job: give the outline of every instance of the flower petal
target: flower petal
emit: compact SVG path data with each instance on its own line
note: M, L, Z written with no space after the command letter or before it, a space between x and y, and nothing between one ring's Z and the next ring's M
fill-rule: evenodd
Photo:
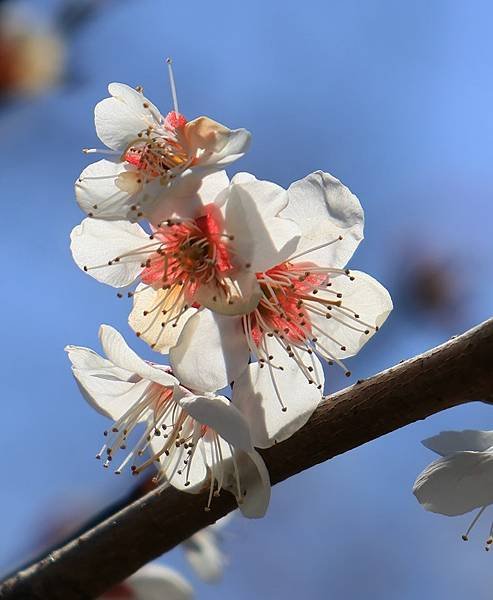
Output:
M209 527L198 532L182 543L186 559L199 578L208 583L217 583L222 577L225 565L225 558L222 553L217 544L216 537Z
M72 230L71 237L71 249L74 260L79 267L100 282L119 288L131 284L138 276L142 270L142 263L152 251L131 256L125 256L149 245L149 235L137 224L133 224L126 221L106 221L97 219L87 218Z
M137 211L131 207L138 203L137 196L142 191L142 186L139 182L140 175L133 167L103 159L87 166L82 172L75 184L75 192L77 201L81 209L88 215L107 220L122 219L137 220Z
M139 337L152 347L156 351L166 355L171 347L175 346L183 328L190 317L198 311L194 308L185 308L186 304L185 299L180 297L181 287L177 286L167 290L156 290L144 284L138 284L133 299L133 307L129 317L129 324Z
M193 169L188 169L181 174L172 179L167 186L161 189L157 198L151 205L146 204L146 216L154 226L165 220L178 218L182 219L195 218L202 215L204 206L216 201L217 197L229 187L229 178L224 170L208 174L204 171Z
M138 134L152 125L156 126L160 124L161 116L156 107L139 92L124 84L111 83L107 88L112 96L103 100L95 106L95 123L97 135L105 145L114 150L122 153L138 138Z
M110 326L106 325L101 325L99 332L100 340L104 350L109 359L116 365L138 375L143 378L160 384L164 386L174 386L178 384L177 379L162 369L145 362L134 351L129 348L124 339L118 331Z
M246 367L249 359L249 350L245 336L243 332L241 318L218 315L204 308L188 320L175 347L170 350L170 361L174 373L183 385L192 389L203 391L215 391L224 387L237 378Z
M298 365L286 352L275 338L265 337L265 352L273 357L272 364L279 368L270 369L268 363L261 367L259 363L251 363L241 376L235 381L232 400L233 404L238 407L249 423L254 446L261 448L269 447L288 438L306 423L321 400L323 391L324 375L321 363L315 355L300 349L296 350L305 365L305 373L309 373L314 383L310 384ZM313 371L306 371L309 366ZM282 410L285 405L286 411Z
M156 564L148 564L140 569L126 580L123 585L129 585L133 592L133 596L134 600L192 600L194 595L193 590L189 583L177 572L165 566ZM105 595L99 600L103 600Z
M358 199L338 180L329 174L317 170L303 179L292 184L288 190L289 204L282 212L282 216L289 218L297 223L302 232L296 254L306 253L302 258L326 267L341 268L345 266L363 238L364 214ZM312 248L323 247L309 252ZM342 236L342 240L337 239ZM327 245L331 241L335 242Z
M476 451L481 452L493 447L493 431L469 430L463 430L461 431L444 431L437 435L423 440L422 443L425 447L443 456L462 451Z
M344 275L338 275L330 279L332 283L330 290L341 294L342 307L332 306L330 310L321 309L317 301L327 300L333 302L339 298L333 293L319 291L316 296L312 296L313 302L306 303L312 324L313 335L317 338L322 354L329 354L336 358L346 358L355 355L385 321L393 307L391 298L387 290L377 281L367 274L357 271L351 271L350 276ZM312 304L319 310L324 310L323 314L312 312L308 309ZM358 318L350 318L356 314Z
M248 149L250 143L251 135L246 129L231 130L207 117L201 116L186 124L184 134L184 139L189 155L197 157L197 161L200 166L215 166L222 168L243 156Z
M241 451L236 451L235 458L242 492L246 492L239 504L239 508L244 517L251 518L261 518L265 515L270 501L271 491L270 477L264 462L259 453L255 451L248 453ZM230 473L225 482L224 488L232 493L237 497L237 487L232 458L228 463Z
M474 509L493 503L493 453L487 452L458 452L451 455L437 460L429 465L418 477L413 486L413 493L426 510L450 516L454 516L466 513Z
M234 315L247 314L255 309L262 295L255 273L239 270L229 275L223 277L219 286L218 282L214 281L209 284L200 285L194 295L194 300L201 305L223 315Z
M180 399L178 403L189 415L200 423L206 425L212 429L220 436L234 447L249 452L253 450L252 442L248 424L241 413L228 399L223 396L198 396L185 396Z
M226 230L233 238L233 243L237 256L252 272L261 272L285 261L297 248L300 233L299 228L293 221L277 216L278 212L287 204L287 192L281 187L269 182L254 180L230 185L227 202L224 208Z
M72 346L67 346L66 350L72 365L73 374L86 401L96 410L102 414L116 421L138 400L149 382L143 380L135 379L133 373L116 366L110 361L103 358L93 351L87 348Z

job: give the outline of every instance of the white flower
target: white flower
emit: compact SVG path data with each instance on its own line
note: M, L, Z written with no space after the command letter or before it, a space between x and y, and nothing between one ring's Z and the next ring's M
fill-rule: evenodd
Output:
M363 211L356 197L336 179L326 173L316 172L288 188L289 203L280 215L296 222L302 233L297 248L283 260L271 261L266 257L262 271L256 274L262 295L256 308L247 315L226 317L201 309L187 321L176 344L170 351L170 361L176 375L188 385L208 389L221 388L231 381L231 373L240 371L243 360L243 374L235 380L233 401L252 422L254 445L264 447L288 437L306 422L320 400L324 383L322 367L318 356L345 369L342 360L355 354L381 326L393 307L388 292L375 280L364 273L346 270L345 265L363 237ZM248 365L250 354L257 362ZM260 422L252 416L266 415Z
M233 518L233 513L229 513L214 524L198 532L181 544L187 560L197 575L204 581L211 583L218 582L222 577L227 560L220 547L221 529Z
M198 190L204 177L209 174L218 171L239 158L247 151L250 141L250 133L244 129L231 130L203 115L189 122L178 111L174 82L171 76L174 105L174 110L164 118L159 111L143 94L141 88L134 89L124 84L112 83L108 88L111 97L99 102L95 109L95 124L98 137L110 149L99 151L114 158L101 160L88 166L81 174L75 186L77 200L81 208L90 216L106 219L128 219L134 222L144 216L156 222L155 210L173 198L187 203ZM85 150L92 153L98 150Z
M165 352L175 344L182 327L197 310L193 307L204 306L224 314L242 314L254 310L262 294L255 273L271 263L282 261L294 251L299 238L299 230L295 223L277 215L286 207L288 200L286 191L272 183L258 180L247 174L236 175L230 184L226 174L222 172L209 177L196 201L182 206L171 201L160 215L165 219L148 234L140 225L126 221L109 221L87 218L73 230L71 248L76 264L99 281L120 288L141 281L134 296L134 308L130 317L130 324L140 337L158 351ZM243 359L247 360L248 346L243 341Z
M105 434L108 438L97 458L105 457L104 466L108 467L119 449L125 449L130 435L138 424L144 424L144 430L133 448L116 470L117 474L130 463L133 474L137 474L159 460L160 477L181 490L198 493L208 484L209 488L208 508L214 495L225 489L234 494L244 515L254 518L264 516L270 497L270 485L268 473L261 457L254 451L247 421L228 399L216 394L193 391L182 386L166 367L146 362L128 347L120 334L114 328L104 325L100 329L101 343L108 359L103 358L88 348L68 346L67 350L73 366L73 373L86 400L99 412L113 420L114 424ZM151 457L138 465L138 461L147 449Z
M462 538L466 541L470 532L486 508L493 503L493 431L463 430L465 431L445 431L436 436L426 439L422 443L442 457L429 465L417 478L413 487L413 493L424 508L429 511L450 516L462 515L475 509L480 509ZM486 543L486 551L493 542L493 526L492 524Z
M177 572L169 568L159 564L148 564L140 569L123 582L111 588L100 597L100 600L192 600L194 595L193 590L189 583Z

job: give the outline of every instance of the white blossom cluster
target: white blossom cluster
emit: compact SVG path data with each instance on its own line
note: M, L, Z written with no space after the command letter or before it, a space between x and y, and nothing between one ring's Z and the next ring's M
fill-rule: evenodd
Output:
M387 290L368 274L345 268L363 237L363 210L357 198L338 179L319 170L285 188L242 172L229 178L224 169L247 152L251 135L244 129L232 130L204 116L188 121L179 111L171 72L174 109L164 117L142 91L117 82L109 85L109 96L95 107L95 130L106 148L85 153L103 152L104 158L85 167L75 186L77 202L87 216L71 233L71 248L75 262L87 274L133 299L128 322L138 337L157 353L168 355L168 365L144 360L128 347L120 333L106 324L100 327L100 339L106 358L84 347L67 346L74 375L88 403L112 421L99 456L106 466L114 465L118 474L127 467L136 475L151 465L158 465L158 479L193 494L208 490L207 511L215 495L225 489L235 495L242 514L255 519L266 514L270 496L269 474L257 449L266 448L289 437L305 424L321 400L324 390L324 363L340 365L349 375L343 360L356 354L381 326L393 307ZM140 437L131 445L128 439L138 424ZM218 393L230 386L230 397Z

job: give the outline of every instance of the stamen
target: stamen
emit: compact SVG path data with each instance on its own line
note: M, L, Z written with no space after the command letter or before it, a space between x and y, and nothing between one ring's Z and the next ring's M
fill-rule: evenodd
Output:
M469 526L465 534L462 535L463 542L464 541L468 541L469 537L469 535L475 525L485 510L487 506L483 506L478 512Z
M172 59L167 57L166 62L168 67L168 71L169 77L172 96L173 102L173 106L175 113L179 114L178 102L177 97L176 88L173 70L172 65Z

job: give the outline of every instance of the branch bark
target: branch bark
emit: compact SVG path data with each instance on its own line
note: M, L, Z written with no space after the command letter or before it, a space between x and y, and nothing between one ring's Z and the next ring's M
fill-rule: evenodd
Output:
M358 383L326 398L317 409L308 423L288 440L262 452L273 484L281 481L328 459L444 409L475 400L493 400L493 318L440 346ZM214 500L211 512L204 512L207 493L195 495L181 493L171 488L158 488L34 564L16 574L0 584L0 598L8 600L78 600L95 598L151 560L162 554L235 508L235 501L231 495L224 493Z

